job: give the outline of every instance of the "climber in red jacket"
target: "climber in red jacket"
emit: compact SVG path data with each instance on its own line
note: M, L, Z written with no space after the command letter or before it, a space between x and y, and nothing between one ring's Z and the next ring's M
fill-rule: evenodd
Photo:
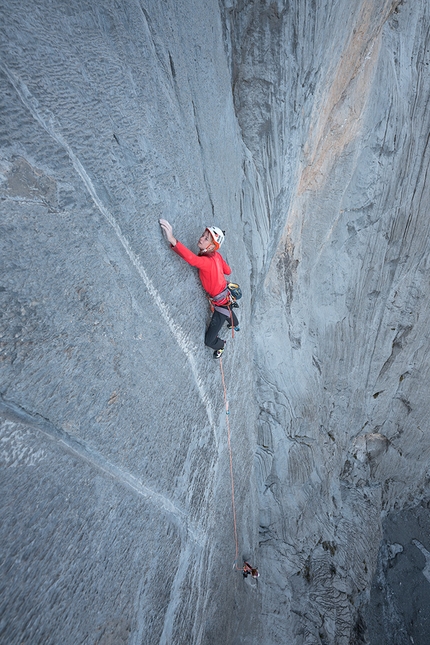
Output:
M189 264L199 269L199 276L203 287L210 299L214 310L210 323L205 336L205 344L214 350L213 358L220 358L224 350L225 341L219 338L218 334L223 324L227 321L229 329L233 325L237 332L239 329L239 323L236 315L229 306L229 294L226 280L224 276L231 274L231 269L218 251L224 240L224 232L214 226L207 227L197 243L200 252L196 255L174 237L172 227L167 220L160 219L160 224L173 250Z

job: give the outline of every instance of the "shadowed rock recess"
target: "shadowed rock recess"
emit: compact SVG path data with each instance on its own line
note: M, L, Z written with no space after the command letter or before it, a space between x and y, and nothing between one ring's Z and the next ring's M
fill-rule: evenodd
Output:
M0 362L1 559L0 640L6 644L78 645L428 645L430 580L429 485L430 433L430 244L429 240L430 10L427 0L259 0L149 0L110 1L81 0L10 0L2 3L0 62L1 347ZM193 249L204 225L214 223L227 231L223 252L244 292L240 310L241 331L228 339L223 364L229 412L227 423L221 368L202 341L210 313L196 273L168 248L157 222L168 218L178 238ZM236 556L227 432L230 425L239 568L245 558L260 568L260 579L245 578L232 566Z

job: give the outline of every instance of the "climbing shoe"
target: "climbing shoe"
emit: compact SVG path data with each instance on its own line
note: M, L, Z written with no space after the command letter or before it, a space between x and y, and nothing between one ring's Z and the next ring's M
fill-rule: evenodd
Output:
M213 354L214 359L219 359L222 355L224 351L224 347L220 349L214 351Z
M235 332L240 330L240 326L238 325L234 327ZM228 324L227 327L230 331L232 329L232 325L230 324Z

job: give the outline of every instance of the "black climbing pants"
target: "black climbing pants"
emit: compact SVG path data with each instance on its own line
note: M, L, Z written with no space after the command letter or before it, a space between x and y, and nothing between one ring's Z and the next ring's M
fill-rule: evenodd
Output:
M225 322L231 323L230 312L226 307L225 312L227 313L223 314L217 310L214 311L205 336L205 345L215 350L223 348L226 342L218 337L219 332ZM233 310L231 310L233 321L233 326L238 326L239 322Z

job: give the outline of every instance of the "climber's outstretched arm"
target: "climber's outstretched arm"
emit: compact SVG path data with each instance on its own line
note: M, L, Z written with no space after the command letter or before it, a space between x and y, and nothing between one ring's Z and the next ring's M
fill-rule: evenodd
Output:
M167 240L172 246L176 246L177 241L173 234L173 230L171 225L168 221L164 219L160 219L159 221L160 225L164 232Z

